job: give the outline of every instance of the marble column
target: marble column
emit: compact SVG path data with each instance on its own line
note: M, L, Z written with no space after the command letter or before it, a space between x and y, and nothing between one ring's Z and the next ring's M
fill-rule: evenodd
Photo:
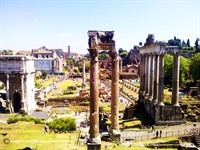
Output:
M140 96L139 94L140 97L139 98L141 102L143 99L142 97L144 96L142 96L144 92L144 83L145 85L144 78L144 74L145 76L144 69L145 66L144 63L145 60L144 55L140 55L141 59L140 66Z
M145 96L149 96L149 55L146 55L145 60Z
M112 74L111 78L112 82L111 87L111 125L110 130L111 128L111 134L115 136L114 137L113 140L118 141L120 141L120 137L119 122L119 59L116 52L112 52L111 54L112 62ZM113 137L112 135L111 138Z
M86 86L85 81L86 80L85 77L85 60L82 60L82 90L85 90Z
M6 74L6 96L7 98L5 99L10 100L9 86L9 74Z
M158 98L159 84L159 55L156 54L155 57L155 61L154 65L155 63L154 68L155 66L154 71L154 92L153 93L154 103L157 103L158 102Z
M118 71L123 72L122 69L122 58L119 58L119 62L120 62L119 66L120 70Z
M88 49L89 52L91 57L90 62L90 121L89 138L89 143L92 143L93 145L101 143L99 131L99 89L98 84L99 80L98 67L98 50L96 49ZM91 147L92 146L88 144L88 148L90 149Z
M22 73L21 78L21 110L24 111L25 111L26 107L25 109L26 105L25 107L26 103L24 97L24 76ZM26 113L28 111L27 109Z
M158 97L158 101L160 106L164 106L164 54L160 54L159 65L159 86Z
M180 63L180 58L179 53L176 52L173 56L173 73L172 88L172 105L176 106L180 106L178 101L179 99L179 79Z
M152 100L153 100L154 86L154 64L155 58L154 54L151 54L151 58L150 69L150 86L149 99Z

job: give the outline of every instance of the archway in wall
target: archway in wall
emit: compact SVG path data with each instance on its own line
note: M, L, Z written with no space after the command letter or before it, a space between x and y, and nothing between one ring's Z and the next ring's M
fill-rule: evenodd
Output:
M6 100L6 88L4 83L0 80L0 97L5 100Z
M16 113L20 111L21 107L21 94L17 92L15 92L13 96L13 108L15 113L16 111Z

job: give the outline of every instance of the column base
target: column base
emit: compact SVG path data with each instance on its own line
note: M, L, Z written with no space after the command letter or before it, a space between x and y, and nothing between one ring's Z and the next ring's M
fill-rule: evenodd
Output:
M166 105L162 102L161 102L157 105L162 106Z
M180 107L179 103L177 103L172 106L179 107Z
M9 108L5 108L5 113L12 113L12 110Z
M151 102L153 100L153 96L150 96L149 99Z
M88 142L89 143L97 144L101 144L101 142L100 133L98 136L93 138L89 137Z
M118 142L120 143L121 141L121 132L118 130L112 130L111 128L111 131L110 136L113 141Z
M89 143L88 141L87 146L87 150L101 150L101 144L95 143Z

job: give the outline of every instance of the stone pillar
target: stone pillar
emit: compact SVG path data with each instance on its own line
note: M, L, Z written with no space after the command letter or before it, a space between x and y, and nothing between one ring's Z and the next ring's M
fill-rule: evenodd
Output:
M6 113L12 113L13 112L11 100L10 102L10 93L9 80L9 74L6 74L6 101L7 99L6 104L6 111L5 109Z
M144 92L144 90L145 86L144 88L145 83L144 78L145 74L144 70L145 72L144 67L145 69L145 59L144 55L140 55L141 59L140 66L140 96L139 94L140 97L139 98L142 103L143 99L143 96L142 96Z
M177 106L179 106L179 101L178 103L179 97L179 79L180 63L180 57L178 52L176 52L173 57L173 73L172 88L172 105Z
M119 60L116 52L112 52L111 54L112 62L112 74L111 81L112 79L111 92L111 128L110 126L111 132L111 138L115 141L120 141L120 136L121 134L119 130L119 84Z
M164 106L164 54L160 54L159 65L159 86L158 97L158 101L160 106Z
M154 71L154 92L153 93L154 103L157 103L158 102L158 98L159 84L159 55L155 55L155 61L154 65L155 63L154 68L155 66Z
M85 90L86 86L85 81L86 80L85 77L85 60L82 60L82 90Z
M150 56L146 55L145 60L145 96L147 96L148 98L149 94L149 71L148 73L149 69L149 57Z
M88 49L89 52L91 57L90 62L90 122L89 137L87 145L88 146L88 150L100 150L101 148L101 143L99 131L99 91L98 84L99 80L98 69L98 50L96 49Z
M119 59L120 65L119 63L120 67L120 72L123 72L122 67L122 58Z
M25 108L27 113L28 109L26 107L26 103L24 97L24 76L22 73L21 78L21 111L25 111Z
M10 100L9 85L9 74L6 74L6 94L7 100Z
M152 100L153 100L153 98L154 94L153 96L154 90L154 65L155 57L152 53L151 55L151 59L150 68L150 88L149 97L150 95L149 99Z
M146 75L146 55L143 54L142 56L143 58L143 64L142 73L142 77L143 83L142 84L143 92L143 96L144 98L146 91L145 93L146 87L145 88L146 82L146 77L145 79Z

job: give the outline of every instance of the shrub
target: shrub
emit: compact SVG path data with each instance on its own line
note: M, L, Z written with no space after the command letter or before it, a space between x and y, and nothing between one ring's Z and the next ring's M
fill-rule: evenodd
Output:
M62 132L71 131L75 131L76 129L76 122L74 118L60 118L58 119L54 119L52 122L48 123L49 129L54 131L55 132Z
M29 122L34 122L36 124L42 124L45 122L43 120L29 116L23 116L17 115L13 117L8 119L7 122L9 124L15 123L20 121Z

